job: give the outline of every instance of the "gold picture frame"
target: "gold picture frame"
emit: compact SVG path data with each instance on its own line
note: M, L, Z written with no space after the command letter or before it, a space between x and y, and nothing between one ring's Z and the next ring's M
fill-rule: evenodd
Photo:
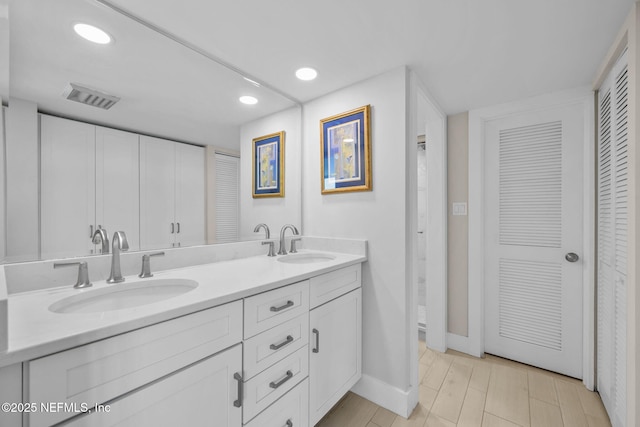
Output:
M321 188L321 194L327 194L360 191L372 191L370 120L370 104L320 120Z
M285 171L284 155L285 145L285 131L278 132L252 139L252 198L284 197L285 193L284 185Z

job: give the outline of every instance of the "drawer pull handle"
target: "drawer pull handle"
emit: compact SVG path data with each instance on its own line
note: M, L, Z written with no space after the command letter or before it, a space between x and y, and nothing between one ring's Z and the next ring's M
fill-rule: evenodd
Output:
M294 338L290 335L288 335L284 341L279 344L271 344L270 347L271 350L278 350L283 347L289 344L294 341Z
M295 375L291 372L293 371L288 370L284 378L277 382L270 382L269 386L274 389L277 389L293 377Z
M289 419L288 419L285 424L285 427L293 427L293 424L291 420Z
M270 311L273 312L278 312L290 307L294 306L294 302L290 300L286 302L287 303L279 307L275 307L275 306L270 307Z
M318 330L314 328L312 331L316 336L316 343L315 348L312 349L312 352L315 353L319 353L319 340L320 340L319 336L319 332Z
M234 373L234 379L238 381L238 399L233 402L234 406L238 408L242 406L243 396L243 380L242 376L238 373Z

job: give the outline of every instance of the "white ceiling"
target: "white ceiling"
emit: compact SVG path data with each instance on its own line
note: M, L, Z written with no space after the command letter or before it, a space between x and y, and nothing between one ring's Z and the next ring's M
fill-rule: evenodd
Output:
M137 132L205 145L209 144L237 150L239 142L239 125L293 106L293 102L264 88L257 88L232 71L142 25L91 0L14 0L10 9L10 96L36 102L40 111ZM122 98L108 111L67 100L61 95L69 82L87 86ZM96 45L77 36L72 28L77 21L97 25L114 36L115 42L109 45ZM240 95L253 95L261 100L256 106L246 106L237 101ZM0 78L0 96L6 97L6 91ZM7 21L0 19L0 32L4 28L2 24ZM8 63L0 59L0 68Z
M444 110L449 114L544 93L591 84L599 64L616 35L634 0L354 0L325 0L321 1L273 0L212 1L208 0L111 0L117 5L189 41L210 53L303 102L399 66L406 65L415 70ZM319 78L312 82L298 82L293 73L299 66L313 66L319 71Z
M598 67L634 0L325 0L318 2L294 0L181 0L101 0L117 6L169 32L298 101L304 102L405 64L415 71L448 114L549 92L591 84ZM254 87L237 74L114 11L95 0L14 0L10 6L10 85L7 91L5 61L0 60L0 97L8 95L38 102L40 110L96 123L190 142L238 148L238 125L295 105L290 101L264 88ZM68 82L81 83L123 98L107 112L65 100L60 95ZM115 37L114 45L96 46L77 37L71 30L72 24L81 21L101 26ZM293 74L301 66L315 66L320 76L313 82L301 82ZM257 106L249 107L237 103L238 95L251 94L261 99ZM0 58L6 55L6 36L0 43ZM6 31L6 21L0 20L0 32Z

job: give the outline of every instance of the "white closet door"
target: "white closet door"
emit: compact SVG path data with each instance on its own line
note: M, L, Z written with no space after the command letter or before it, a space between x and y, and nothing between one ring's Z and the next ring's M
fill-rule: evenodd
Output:
M175 142L146 136L140 136L140 245L142 250L168 248L174 246L175 225Z
M626 417L626 307L627 291L626 287L627 265L627 213L628 83L627 56L625 52L599 90L598 97L598 224L597 331L597 388L614 426L624 426Z
M41 135L41 255L43 259L86 255L94 252L94 246L91 242L90 232L95 223L95 126L83 123L45 115L40 115Z
M97 126L96 131L96 226L101 226L107 230L110 240L116 231L124 231L128 240L130 250L140 250L139 230L140 216L139 203L139 147L137 134ZM96 250L100 251L99 245Z
M578 378L582 378L582 267L582 259L570 263L565 257L569 252L583 257L582 251L584 110L581 103L538 111L521 113L487 122L486 128L485 225L485 348L487 352Z
M206 228L205 221L205 149L201 147L176 143L176 243L180 246L186 246L201 245L205 243Z
M240 167L239 158L237 157L216 153L215 158L215 243L236 241L239 237L239 193Z

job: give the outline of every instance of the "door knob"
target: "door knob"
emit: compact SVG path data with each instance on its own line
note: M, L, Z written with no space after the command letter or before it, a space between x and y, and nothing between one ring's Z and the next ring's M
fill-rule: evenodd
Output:
M579 257L576 253L570 252L565 255L565 259L569 262L573 262L572 263L579 261Z

